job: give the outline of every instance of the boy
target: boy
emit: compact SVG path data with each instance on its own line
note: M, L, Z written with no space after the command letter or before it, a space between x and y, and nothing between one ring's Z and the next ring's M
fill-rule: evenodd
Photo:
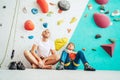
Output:
M57 65L59 66L55 69L60 70L64 69L71 70L76 70L78 67L80 63L80 59L84 65L84 70L87 71L95 71L95 69L90 66L87 61L82 51L75 52L74 50L75 46L74 43L70 42L67 46L66 48L62 53L60 60L60 65Z

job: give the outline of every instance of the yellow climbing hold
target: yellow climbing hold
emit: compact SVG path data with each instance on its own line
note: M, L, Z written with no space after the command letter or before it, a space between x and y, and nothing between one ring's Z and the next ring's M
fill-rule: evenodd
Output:
M77 19L76 17L73 17L70 22L71 25L73 23L78 20Z
M40 18L41 23L43 21L45 20L42 18Z
M55 48L57 51L61 49L61 48L67 44L68 40L68 38L59 38L55 40Z
M64 22L63 18L61 21L60 19L57 23L58 27L59 26Z

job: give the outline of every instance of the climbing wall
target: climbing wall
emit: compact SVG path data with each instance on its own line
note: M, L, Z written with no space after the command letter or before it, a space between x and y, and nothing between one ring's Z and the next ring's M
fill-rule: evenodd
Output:
M68 0L68 1L70 4L70 9L66 11L61 11L58 7L58 1L60 0L47 0L47 3L49 7L49 9L47 13L43 13L41 10L40 6L37 4L36 0L20 0L12 1L6 0L1 3L0 2L0 6L4 6L4 3L5 1L6 9L1 8L2 15L1 13L0 16L0 21L4 21L2 22L0 22L2 25L2 27L0 26L1 29L0 34L1 32L0 37L6 36L4 38L0 40L0 64L3 61L2 68L6 67L5 68L9 65L9 62L14 61L22 61L25 65L26 67L30 67L30 65L23 55L23 53L25 49L30 50L33 43L36 38L40 38L41 34L42 31L47 28L51 31L51 35L50 39L54 41L57 39L59 43L59 41L63 40L63 44L64 42L65 44L68 42L72 35L80 19L88 1L89 0L83 0L85 1L79 0L74 1L72 0ZM31 20L34 25L35 28L34 29L30 31L25 29L24 26L24 25L27 20ZM15 50L13 59L11 61L11 55L13 50ZM56 51L61 51L61 48L60 48ZM64 40L68 40L65 43L64 41ZM2 17L5 15L7 17ZM2 47L1 45L5 44ZM13 4L8 4L11 3Z
M105 6L102 6L99 4L94 0L89 0L89 1L83 14L73 35L70 40L70 41L75 42L76 46L76 51L81 50L83 51L85 55L88 60L88 62L98 70L120 70L120 48L119 50L120 42L120 23L120 11L119 7L120 3L119 0L101 0L102 1L107 1L109 2L103 5ZM96 13L102 15L101 17L100 17L97 19L99 23L96 25L94 18L94 14ZM100 21L99 20L103 17L104 22ZM83 69L82 65L81 67L80 65L79 69ZM107 28L100 28L104 26L103 25L107 26L105 27ZM106 21L106 15L109 20L107 19ZM108 25L109 21L110 19L110 24ZM104 18L103 16L104 14L105 16ZM101 1L100 0L96 0L99 1ZM99 16L98 14L97 17ZM108 22L106 22L107 20ZM97 38L96 36L97 34Z

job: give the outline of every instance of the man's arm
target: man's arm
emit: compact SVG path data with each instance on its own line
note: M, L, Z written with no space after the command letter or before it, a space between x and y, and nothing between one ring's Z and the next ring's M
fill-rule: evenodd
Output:
M31 51L31 52L33 55L38 61L38 62L41 61L40 57L34 52L37 50L38 46L34 44L33 45Z
M56 51L51 49L50 51L53 56L56 52Z

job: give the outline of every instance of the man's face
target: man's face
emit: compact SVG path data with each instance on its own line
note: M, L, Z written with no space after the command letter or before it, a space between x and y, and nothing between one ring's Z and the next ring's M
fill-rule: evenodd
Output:
M50 32L47 28L46 30L42 32L43 39L44 38L49 38L50 36Z

